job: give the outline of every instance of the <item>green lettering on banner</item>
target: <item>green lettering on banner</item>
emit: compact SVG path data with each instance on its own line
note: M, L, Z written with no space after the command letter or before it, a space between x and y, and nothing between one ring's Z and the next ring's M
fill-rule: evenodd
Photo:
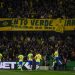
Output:
M75 28L75 19L58 19L60 18L56 19L34 19L20 18L0 18L0 28L1 26L0 30L2 31L5 30L21 30L19 29L23 30L34 30L32 31L37 30L49 30L52 31L50 30L58 32L63 32L67 30L74 30ZM2 29L2 27L4 28L6 29ZM17 28L18 28L18 29L17 29Z
M65 20L64 26L67 26L67 20Z
M24 19L24 25L27 25L28 23L28 19Z
M40 20L40 26L44 25L44 20Z
M52 21L52 18L49 22L49 26L52 26L53 19Z
M33 25L35 25L35 20L31 20L31 25L35 26Z
M24 24L23 23L24 19L20 19L20 26Z
M17 27L18 25L18 19L13 19L12 22L12 27Z
M67 20L67 26L68 26L72 25L71 20Z
M39 24L39 20L35 20L35 26L41 26Z
M75 20L73 18L72 22L72 26L73 24L75 27Z
M45 26L48 26L49 25L48 20L45 20Z
M18 19L14 19L14 24L18 24Z

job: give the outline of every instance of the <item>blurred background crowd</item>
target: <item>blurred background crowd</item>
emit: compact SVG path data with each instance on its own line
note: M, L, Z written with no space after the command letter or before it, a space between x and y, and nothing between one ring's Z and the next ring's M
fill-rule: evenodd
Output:
M75 0L0 0L0 18L75 18Z
M23 53L24 57L25 55L25 59L23 60L27 60L27 54L31 51L34 53L32 54L36 54L36 52L37 52L41 53L43 57L44 57L46 61L50 59L49 58L56 49L58 46L59 48L59 54L64 57L68 59L69 60L75 60L75 37L74 39L75 35L75 34L69 34L67 33L63 34L52 32L0 32L0 51L3 55L3 61L15 61L20 52Z

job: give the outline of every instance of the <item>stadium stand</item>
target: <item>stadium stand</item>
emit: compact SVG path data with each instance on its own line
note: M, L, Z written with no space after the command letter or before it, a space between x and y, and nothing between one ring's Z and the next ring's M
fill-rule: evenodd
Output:
M57 33L53 33L53 34L49 32L0 32L0 52L3 53L3 61L14 61L18 58L16 58L19 53L22 52L25 56L29 53L27 52L30 52L30 50L33 50L34 54L38 51L39 52L45 57L46 54L47 59L46 57L46 61L49 60L49 56L51 56L55 49L55 45L56 47L58 43L60 49L60 51L59 49L61 56L67 57L66 58L69 60L75 60L75 46L74 42L75 44L75 38L74 40L75 35L71 34L72 35L67 35L65 34L61 35ZM26 56L25 58L26 61Z
M22 55L25 55L24 59L26 62L27 58L27 54L31 51L33 51L34 57L37 51L42 54L43 58L43 65L51 65L50 64L50 58L51 56L54 52L57 46L59 49L59 53L62 58L62 59L66 60L64 59L75 61L75 26L75 20L72 18L75 18L75 0L0 0L0 29L1 27L0 35L0 53L4 54L3 55L3 60L1 61L16 61L18 60L17 57L20 52L24 54ZM53 24L57 30L55 31L59 31L59 33L50 31L33 31L33 32L29 30L30 31L18 31L18 29L17 28L26 26L25 23L27 19L29 23L27 25L32 23L32 26L30 28L35 26L35 28L31 28L36 30L37 28L41 30L40 27L42 27L42 28L47 26L51 26L53 21ZM3 28L2 27L6 27L5 29L9 30L7 31L3 31ZM69 30L73 30L72 33L66 31ZM62 62L65 64L66 62L67 61ZM45 20L40 20L43 19ZM63 33L66 32L68 33ZM32 20L33 18L33 22ZM47 22L46 20L47 18ZM68 29L67 27L68 25ZM70 27L71 25L71 29ZM72 27L73 25L73 29ZM46 64L45 63L46 60ZM40 22L42 23L39 23ZM21 23L23 24L20 24ZM17 31L14 31L15 30Z
M0 0L0 18L60 18L58 17L63 18L75 18L75 13L74 15L75 11L75 1L73 0L13 0L15 1L11 0Z

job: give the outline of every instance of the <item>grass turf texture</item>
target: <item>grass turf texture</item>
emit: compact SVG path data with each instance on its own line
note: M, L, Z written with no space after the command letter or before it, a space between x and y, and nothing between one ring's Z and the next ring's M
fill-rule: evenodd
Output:
M25 71L13 70L0 70L0 75L75 75L75 72L71 71L73 72L69 71Z

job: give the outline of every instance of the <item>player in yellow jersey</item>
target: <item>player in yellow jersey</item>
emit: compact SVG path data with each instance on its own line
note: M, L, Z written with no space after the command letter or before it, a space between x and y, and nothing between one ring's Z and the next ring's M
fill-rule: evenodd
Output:
M2 57L3 57L1 53L0 54L0 65L1 63Z
M36 70L39 69L40 65L40 60L41 62L42 58L41 54L37 52L35 56L36 66Z
M25 66L28 70L32 70L32 66L33 56L32 52L30 52L27 57L27 61L28 60L25 65Z
M54 54L54 59L52 67L53 67L55 66L55 62L56 63L60 65L63 63L60 61L59 51L58 53L58 48L57 48L54 53L53 56Z
M23 61L24 57L21 53L20 55L18 55L19 62L19 66L22 72Z

